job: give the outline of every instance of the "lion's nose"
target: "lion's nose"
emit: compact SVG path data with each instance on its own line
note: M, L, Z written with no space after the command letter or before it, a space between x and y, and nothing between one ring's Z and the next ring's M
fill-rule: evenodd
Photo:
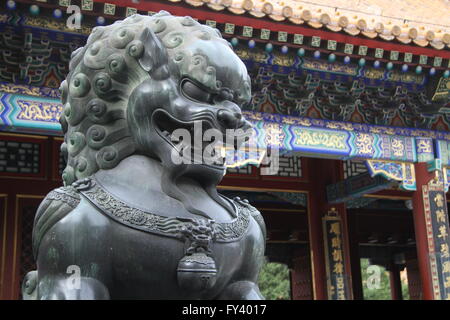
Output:
M217 118L221 125L227 129L237 129L243 127L246 121L245 120L240 112L235 112L223 109L218 111Z

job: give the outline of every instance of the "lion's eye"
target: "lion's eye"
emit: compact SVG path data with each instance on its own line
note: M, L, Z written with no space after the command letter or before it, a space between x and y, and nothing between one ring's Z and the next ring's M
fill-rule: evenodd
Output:
M207 92L198 86L194 83L188 80L184 80L181 86L183 93L189 98L198 102L209 103L211 102L211 94Z

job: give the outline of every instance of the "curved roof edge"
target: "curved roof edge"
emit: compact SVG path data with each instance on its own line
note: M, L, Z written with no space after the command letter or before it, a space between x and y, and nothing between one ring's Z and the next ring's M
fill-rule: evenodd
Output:
M396 40L405 44L413 44L423 47L430 46L436 49L450 48L450 2L443 0L363 0L312 0L308 1L290 0L185 0L163 0L171 3L184 2L195 7L206 6L216 11L222 11L226 10L237 15L248 14L257 18L269 18L278 22L286 21L298 25L304 24L316 28L325 28L335 32L341 31L353 36L362 35L371 38L378 38L388 41Z

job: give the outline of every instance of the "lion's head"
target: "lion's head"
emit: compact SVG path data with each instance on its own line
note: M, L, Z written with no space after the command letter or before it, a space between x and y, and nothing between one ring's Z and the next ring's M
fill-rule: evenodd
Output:
M179 127L192 130L195 121L203 123L204 129L213 129L223 132L227 129L246 128L250 125L241 116L241 107L251 100L250 79L244 64L236 55L227 41L222 38L219 30L200 24L190 17L175 17L164 11L152 16L135 15L106 27L95 28L84 46L73 53L68 77L61 85L64 110L60 120L65 136L61 149L67 156L67 165L63 173L63 180L66 185L92 174L101 169L112 169L123 159L135 153L143 154L161 161L164 165L173 166L169 156L176 146L171 139L172 132ZM199 165L190 164L177 168L176 172L190 172L196 175L206 171L208 176L222 177L224 167L219 165L199 169Z

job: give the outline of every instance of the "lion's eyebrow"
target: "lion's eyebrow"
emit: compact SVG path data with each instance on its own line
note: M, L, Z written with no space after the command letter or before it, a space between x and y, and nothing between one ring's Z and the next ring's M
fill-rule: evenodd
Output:
M220 87L219 89L210 87L202 81L196 77L194 76L188 75L181 78L180 83L184 80L186 79L192 82L201 89L211 94L218 95L216 94L220 94Z

